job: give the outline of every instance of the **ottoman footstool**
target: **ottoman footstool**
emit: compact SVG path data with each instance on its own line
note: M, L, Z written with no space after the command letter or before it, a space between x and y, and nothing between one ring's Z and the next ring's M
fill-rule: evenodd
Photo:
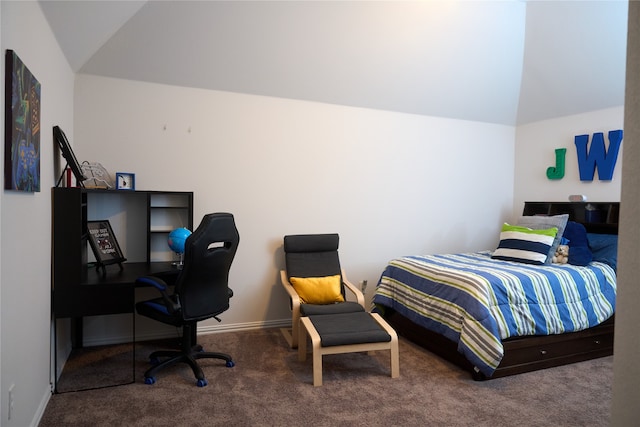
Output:
M305 361L307 354L307 335L309 336L312 344L313 367L313 380L314 386L322 386L322 356L326 354L336 354L358 352L368 352L378 350L390 350L391 378L399 377L399 361L398 338L396 333L378 313L357 312L340 314L302 317L300 321L298 349L298 361Z

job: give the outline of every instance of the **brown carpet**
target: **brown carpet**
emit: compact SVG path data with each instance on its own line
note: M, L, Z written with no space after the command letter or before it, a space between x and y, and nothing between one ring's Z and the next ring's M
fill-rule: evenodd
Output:
M389 352L376 352L371 356L363 353L324 356L324 386L312 387L312 359L298 363L297 353L289 349L278 328L261 330L204 335L199 338L206 350L230 352L237 365L232 368L225 367L223 361L207 360L201 363L210 384L198 389L189 367L180 364L160 372L155 385L143 384L143 372L148 366L147 356L152 349L140 344L136 349L136 383L114 387L53 395L40 423L40 427L59 426L275 426L298 425L329 426L374 426L391 425L414 426L608 426L610 412L613 357L608 357L561 367L482 382L473 381L469 374L401 338L400 345L400 378L389 377ZM130 374L133 366L130 361L121 363L120 370Z

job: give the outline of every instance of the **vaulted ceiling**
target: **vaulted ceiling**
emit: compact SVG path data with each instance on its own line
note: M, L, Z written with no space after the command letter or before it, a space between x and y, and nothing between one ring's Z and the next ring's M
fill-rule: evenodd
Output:
M64 1L40 0L41 7L74 72L172 85L296 99L433 116L514 125L623 105L626 55L627 2L619 0L599 1L537 1L511 0L479 1L183 1Z

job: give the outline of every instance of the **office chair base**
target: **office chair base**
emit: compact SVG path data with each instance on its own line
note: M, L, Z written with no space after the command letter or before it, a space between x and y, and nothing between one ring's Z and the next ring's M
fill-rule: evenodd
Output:
M214 352L205 352L200 345L196 345L190 352L174 351L156 351L149 356L150 362L153 366L144 373L145 384L153 384L157 381L155 375L160 370L178 363L187 363L191 368L196 378L196 386L203 387L208 384L203 372L196 360L198 359L211 358L225 360L225 367L234 367L235 365L230 355L224 353ZM160 358L167 358L166 360L160 361Z

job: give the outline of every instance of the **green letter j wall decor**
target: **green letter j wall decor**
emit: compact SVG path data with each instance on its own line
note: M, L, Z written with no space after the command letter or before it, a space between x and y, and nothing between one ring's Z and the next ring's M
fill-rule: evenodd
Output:
M566 148L560 148L555 150L556 160L556 166L547 168L546 172L548 179L553 180L558 180L563 178L565 173L565 168Z

